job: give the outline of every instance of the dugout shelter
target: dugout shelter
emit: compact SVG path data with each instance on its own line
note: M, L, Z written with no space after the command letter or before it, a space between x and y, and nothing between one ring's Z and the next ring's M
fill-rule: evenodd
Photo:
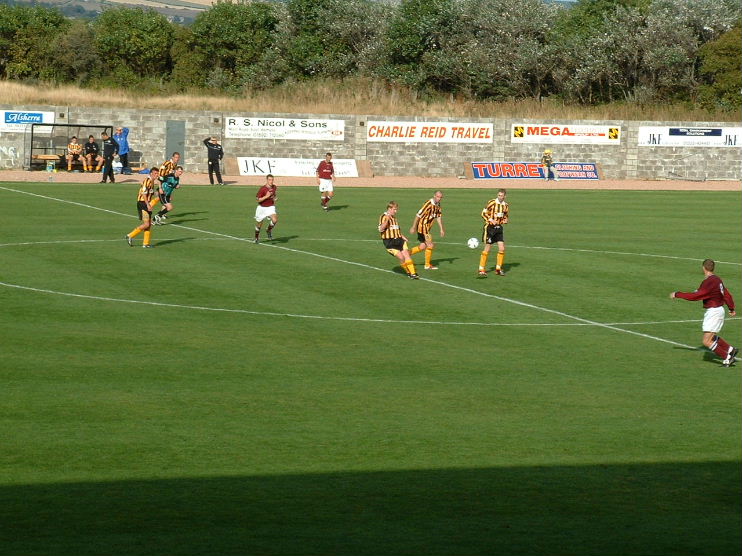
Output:
M67 146L71 137L76 136L80 144L87 143L89 135L93 135L100 147L101 143L101 133L105 132L113 136L113 125L52 124L33 123L30 127L30 133L27 137L26 151L29 155L27 170L42 170L48 168L48 163L53 162L56 167L64 168L66 164L65 156L67 151Z

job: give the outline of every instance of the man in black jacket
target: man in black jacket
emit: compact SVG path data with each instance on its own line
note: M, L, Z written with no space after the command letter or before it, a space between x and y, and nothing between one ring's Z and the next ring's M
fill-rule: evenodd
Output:
M119 144L104 131L101 135L102 142L104 163L103 178L100 183L106 183L106 179L109 178L111 183L115 183L115 181L112 164L114 158L118 153Z
M218 185L223 185L220 169L220 163L223 157L223 148L219 143L217 137L212 136L205 139L203 142L207 148L208 156L208 169L210 184L214 186L214 171L216 174Z

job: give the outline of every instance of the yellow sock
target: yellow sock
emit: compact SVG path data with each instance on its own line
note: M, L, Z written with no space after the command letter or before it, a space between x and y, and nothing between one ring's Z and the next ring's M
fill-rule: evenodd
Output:
M132 238L136 237L142 230L138 227L128 234L129 237Z
M479 265L480 270L484 270L485 269L489 253L487 252L482 252L480 256L480 260Z
M416 269L413 261L411 260L409 260L407 264L409 271L410 274L416 274Z
M429 249L425 249L425 266L431 266L432 264L431 262L433 249L427 248Z
M144 238L143 243L144 245L148 245L150 244L151 234L151 230L147 230L145 231L144 232Z
M153 210L156 205L159 201L159 198L157 198L150 202L150 210Z
M418 246L414 247L410 250L410 255L413 255L419 253L422 249Z
M100 165L96 167L96 171L100 171L102 166Z
M504 250L503 252L498 252L497 257L496 268L501 268L504 261L505 254Z

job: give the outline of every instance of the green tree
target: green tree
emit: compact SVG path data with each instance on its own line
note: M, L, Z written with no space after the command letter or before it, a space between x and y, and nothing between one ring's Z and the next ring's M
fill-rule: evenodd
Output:
M455 39L461 13L459 4L454 0L403 0L390 22L385 41L385 65L381 69L391 80L395 80L422 90L427 88L440 89L451 89L448 79L441 80L448 72L437 72L438 76L429 74L426 70L431 67L450 66L453 61L445 58L444 45L448 47L450 53L455 50ZM422 64L427 56L427 65Z
M136 8L116 8L104 11L95 21L93 25L95 33L95 46L108 75L113 82L122 85L131 85L147 77L169 77L172 66L170 55L174 36L174 26L162 15L152 10L144 10Z
M95 36L90 22L83 20L72 20L68 29L64 32L59 34L51 41L50 58L47 62L47 73L44 77L61 82L74 82L81 85L88 83L92 79L101 75L103 68L101 60L94 48Z
M177 50L175 72L180 80L184 75L191 75L198 78L198 84L206 85L210 82L217 88L239 87L242 82L242 75L249 67L259 63L267 51L272 47L276 28L279 22L275 6L266 2L255 2L220 0L198 16L190 28L190 32L183 43L186 47Z
M742 27L735 27L715 40L707 43L702 47L700 53L701 63L700 72L705 80L700 91L700 103L707 108L720 108L732 109L742 107L742 97L739 92L742 81L742 52L739 47L742 42Z
M53 40L69 28L70 22L58 10L41 7L13 6L0 5L0 74L7 79L32 78L44 77L50 72L49 63L53 64Z

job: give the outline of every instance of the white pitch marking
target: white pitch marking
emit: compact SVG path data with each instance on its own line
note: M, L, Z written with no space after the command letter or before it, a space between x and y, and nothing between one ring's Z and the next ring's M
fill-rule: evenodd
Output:
M473 294L510 303L535 310L557 315L568 319L602 328L633 335L689 349L696 349L690 346L662 338L621 328L608 324L601 323L559 311L539 306L513 299L495 295L448 283L428 278L421 278L421 281L428 282ZM283 246L261 243L260 246L283 250L290 252L303 254L342 263L387 273L395 272L365 264ZM0 189L70 204L118 215L129 216L122 213L85 204L4 187L0 187ZM251 241L247 238L241 238L227 234L213 232L176 224L170 224L179 228L202 233L229 238L241 241Z

